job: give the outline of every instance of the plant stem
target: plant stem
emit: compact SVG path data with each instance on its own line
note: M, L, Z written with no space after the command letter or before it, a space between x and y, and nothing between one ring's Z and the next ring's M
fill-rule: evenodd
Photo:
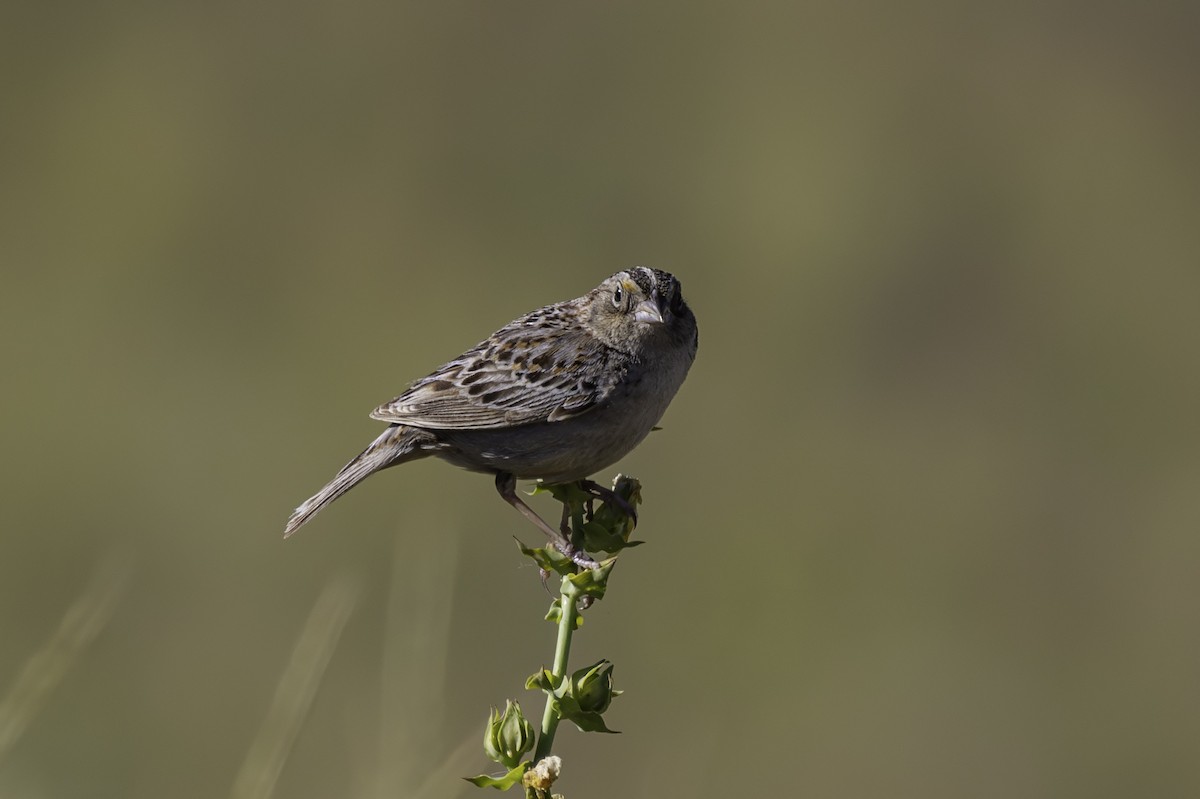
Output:
M563 578L560 602L560 616L554 661L552 672L557 679L563 680L567 679L567 666L572 636L575 629L579 613L577 605L578 589L568 580ZM551 750L559 721L559 717L554 698L547 695L540 736L537 743L534 760L535 764L551 754Z

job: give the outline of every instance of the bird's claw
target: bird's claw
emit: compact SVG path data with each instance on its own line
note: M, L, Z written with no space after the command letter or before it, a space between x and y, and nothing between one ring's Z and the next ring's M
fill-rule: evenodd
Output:
M586 552L573 546L568 542L554 542L556 548L578 566L587 569L593 569L598 568L600 564L596 561L589 558Z
M638 521L638 514L636 508L624 498L612 490L601 485L591 480L582 480L579 484L581 489L595 497L601 499L606 502L610 502L622 510L630 519L636 528Z

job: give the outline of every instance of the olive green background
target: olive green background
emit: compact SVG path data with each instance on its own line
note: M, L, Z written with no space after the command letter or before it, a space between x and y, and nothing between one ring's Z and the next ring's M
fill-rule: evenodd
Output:
M553 654L546 595L510 539L539 537L495 496L490 479L428 460L374 477L285 544L285 517L377 433L370 409L521 312L583 293L616 269L646 263L678 274L701 327L699 359L658 432L618 467L644 480L643 546L621 560L609 597L589 612L572 663L611 658L622 696L607 716L622 736L559 732L567 797L1180 797L1200 795L1200 373L1199 11L1195 3L666 3L478 1L431 3L12 3L0 15L0 333L4 507L0 545L0 797L433 797L486 796L457 778L489 769L479 744L488 707L513 696L541 714L522 681Z

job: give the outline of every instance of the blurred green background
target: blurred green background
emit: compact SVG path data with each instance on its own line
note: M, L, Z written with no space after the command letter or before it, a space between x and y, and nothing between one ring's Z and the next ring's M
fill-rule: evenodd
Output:
M546 595L510 539L538 535L496 497L490 480L429 460L376 476L284 544L286 515L377 433L366 412L519 313L583 293L616 269L645 263L678 273L702 329L698 361L658 432L619 466L646 483L641 538L577 638L573 664L609 657L625 694L608 714L620 737L560 732L566 796L1104 797L1200 795L1200 375L1199 7L1194 3L1019 4L500 2L13 4L0 11L0 229L4 519L0 536L0 797L54 797L485 796L457 779L489 768L479 744L488 707L512 696L541 713L522 680L553 655Z

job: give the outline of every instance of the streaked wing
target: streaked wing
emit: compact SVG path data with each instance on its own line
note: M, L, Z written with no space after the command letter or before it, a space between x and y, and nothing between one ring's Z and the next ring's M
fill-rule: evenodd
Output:
M604 400L627 371L622 354L602 344L586 331L573 326L558 313L547 314L548 308L508 325L471 350L418 381L396 399L377 408L370 416L378 420L434 429L501 428L542 421L557 421L583 414Z

